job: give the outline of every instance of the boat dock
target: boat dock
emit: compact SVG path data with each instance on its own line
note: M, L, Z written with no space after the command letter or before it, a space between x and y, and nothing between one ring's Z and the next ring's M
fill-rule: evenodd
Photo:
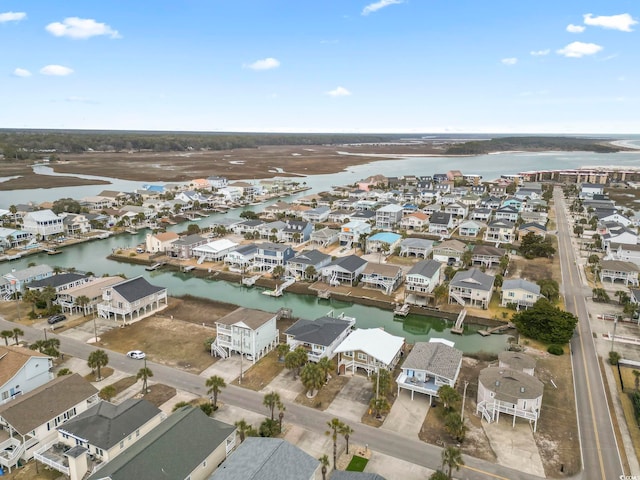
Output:
M182 271L185 272L189 272L195 269L196 267L192 265L190 266L186 266L182 268Z
M280 285L277 285L275 289L273 290L267 290L262 292L262 294L271 296L275 297L279 297L283 295L285 289L296 281L295 278L291 277L292 278L287 278L285 282Z
M165 265L165 262L159 262L152 265L145 267L145 270L149 271L153 271Z
M464 330L463 323L467 313L467 309L463 309L459 314L455 324L451 329L451 333L459 334L462 335Z
M260 273L259 275L255 275L251 277L245 278L242 279L242 285L249 286L253 286L257 280L261 277Z
M331 291L327 289L328 290L318 290L317 293L317 297L320 299L330 299L331 295Z
M49 255L56 255L62 253L62 251L61 250L53 249L42 249Z
M402 305L398 305L394 310L394 316L398 316L405 317L410 313L410 305L406 303Z
M513 323L509 322L509 323L502 325L497 326L489 329L478 330L478 333L483 336L488 336L494 333L501 333L502 331L515 328L515 326Z

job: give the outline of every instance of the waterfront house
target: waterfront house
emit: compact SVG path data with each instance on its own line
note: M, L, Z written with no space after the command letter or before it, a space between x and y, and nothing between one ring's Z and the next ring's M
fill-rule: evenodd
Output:
M449 303L457 302L463 306L479 307L487 310L492 296L495 277L484 273L480 270L472 267L469 271L457 271L449 285Z
M61 307L63 312L76 313L81 313L85 316L95 311L97 304L101 302L103 290L109 286L122 282L122 277L118 276L109 276L105 277L90 277L87 282L58 292L55 303ZM89 299L88 303L82 306L78 304L79 297L85 297Z
M269 242L266 242L255 245L257 246L257 251L254 257L253 269L261 271L272 271L274 267L279 266L284 267L289 259L290 259L295 255L295 251L288 245Z
M422 260L415 264L406 275L405 284L405 303L424 306L428 305L430 295L439 283L442 264L435 260Z
M171 250L166 253L169 255L181 259L188 259L194 257L194 249L208 242L207 238L197 234L192 234L180 238L171 243Z
M53 275L53 268L48 265L37 265L20 270L13 269L12 271L3 275L3 277L8 282L5 285L9 286L5 292L5 300L11 299L6 297L17 292L21 292L25 285L35 281L47 278Z
M96 196L90 196L84 197L80 200L80 204L90 210L96 211L100 211L107 208L112 208L118 206L118 203L115 197L110 197L100 195Z
M443 236L448 236L451 232L454 226L453 218L451 214L440 211L436 211L430 216L429 223L429 233L431 233Z
M288 212L291 205L288 203L282 201L278 201L274 203L265 207L262 211L261 217L269 219L273 219L285 216Z
M262 194L262 186L253 184L248 182L238 181L230 184L227 188L233 188L233 187L242 189L241 197L250 202L254 201L254 197Z
M409 237L401 240L399 245L400 249L399 256L404 256L409 257L413 256L419 258L427 258L432 252L434 242L432 240Z
M4 404L21 395L23 395L45 384L54 378L52 371L53 365L53 360L50 356L43 354L38 351L18 346L0 346L0 405Z
M403 215L403 209L402 205L390 204L379 208L376 212L376 216L375 225L377 229L386 230L394 230L398 226Z
M397 392L398 396L401 389L410 391L412 401L415 392L429 395L430 401L438 395L438 389L445 385L455 387L462 363L463 352L455 348L454 343L443 339L431 338L429 342L416 342L402 365L402 369L396 380L398 388Z
M72 214L68 213L63 215L63 221L64 231L65 235L71 236L75 236L86 233L90 232L92 229L91 223L85 214Z
M325 282L333 286L344 284L354 285L364 270L368 262L357 255L350 255L343 257L339 257L323 268L321 274Z
M171 245L175 242L180 238L177 233L169 231L165 232L161 232L156 234L148 233L146 235L145 241L146 251L150 253L165 253L171 250Z
M331 229L327 227L311 232L310 237L311 243L325 248L339 241L339 230Z
M361 242L363 238L371 233L371 226L369 223L362 221L351 221L341 226L339 237L340 245L348 249L355 245L359 245L362 248Z
M23 464L32 458L36 450L57 438L56 428L80 414L86 410L98 401L98 390L79 374L72 374L55 378L47 383L0 406L0 433L2 440L0 446L7 455L0 455L0 466L10 470L19 463Z
M198 257L197 263L200 264L206 261L215 262L222 261L227 254L237 249L239 244L230 240L225 238L223 238L195 247L193 251L194 256Z
M533 423L533 432L537 430L537 422L540 413L544 387L543 383L534 376L516 370L499 367L488 367L482 370L479 374L476 413L488 422L499 421L500 414L512 415L513 427L517 418L523 418Z
M402 239L402 236L398 234L390 232L380 232L368 237L366 244L366 253L386 253L388 254L393 253L394 250L399 244Z
M239 246L236 250L227 253L224 259L224 263L230 266L230 270L236 272L247 272L252 268L256 254L257 256L258 249L257 245L252 243Z
M501 260L506 254L506 250L502 248L485 245L475 245L472 251L472 265L477 266L484 266L487 268L491 268L495 265L499 264Z
M446 240L438 245L433 247L433 259L446 264L452 265L460 263L463 255L467 248L466 244L458 240L453 239L451 240Z
M84 274L74 273L61 273L41 279L32 281L25 286L26 289L32 290L36 290L40 292L47 287L53 287L57 293L79 286L83 285L90 281L91 277Z
M370 328L368 329L356 329L342 341L334 351L339 354L338 367L341 374L349 368L354 375L358 368L363 369L369 376L381 368L392 371L401 356L405 342L404 338L392 335L380 328Z
M510 304L515 306L516 310L531 308L539 299L543 297L540 292L540 286L536 284L520 278L516 279L504 279L501 291L501 307L508 307Z
M486 224L478 221L472 220L468 220L460 223L458 229L458 233L460 236L473 238L477 237L480 233L482 229L486 227Z
M483 240L487 242L506 243L511 243L515 241L515 224L513 221L498 219L489 223L485 232Z
M26 213L23 218L23 230L32 234L35 236L38 235L44 239L48 239L52 236L64 233L63 217L56 215L53 211L46 209L48 210L40 210Z
M219 467L208 480L319 480L321 467L318 460L301 449L285 440L276 438L249 437L239 445L235 452L223 463Z
M216 322L216 338L211 347L211 354L225 358L229 357L233 353L239 353L253 364L276 347L279 341L279 332L276 326L277 314L258 310L240 307Z
M141 276L124 280L116 284L105 287L103 291L102 302L97 305L97 312L99 317L106 318L114 318L114 320L122 320L124 326L127 324L127 319L131 322L142 318L148 314L158 310L163 306L168 304L166 288L157 286L151 284Z
M287 274L297 278L314 280L319 276L321 269L331 262L331 256L323 253L318 250L313 249L300 252L286 262L286 268ZM312 267L315 272L315 275L309 276L308 271Z
M91 475L87 480L157 480L162 478L175 479L206 480L231 453L236 446L236 428L232 425L219 421L204 414L200 408L186 405L170 415L162 422L124 451Z
M422 212L415 212L407 215L403 217L400 221L400 227L406 230L415 230L419 231L424 229L427 224L428 226L429 216Z
M17 230L9 228L0 227L0 252L8 249L17 248L21 244L25 244L32 238L32 234L23 230Z
M604 260L600 262L600 271L599 273L600 281L603 282L608 279L612 283L621 282L626 286L630 285L636 287L639 285L638 278L639 267L634 263L616 260Z
M364 269L360 280L364 287L367 287L382 290L386 295L390 295L399 287L402 282L403 276L403 269L396 265L384 264L369 262Z
M63 425L57 428L57 437L55 441L44 445L34 453L35 459L59 471L73 480L80 480L93 470L99 468L126 450L161 422L167 416L147 400L130 398L117 405L104 401L99 402Z
M301 345L307 352L309 361L317 362L324 357L331 359L335 356L335 349L351 332L356 320L355 318L346 316L342 314L338 317L334 317L332 312L326 316L320 317L313 321L304 319L300 319L285 331L286 341L292 351Z
M519 226L517 230L518 234L518 238L522 239L526 235L529 233L533 233L538 236L544 238L546 237L547 229L543 224L532 222L527 222L529 223L524 223Z
M243 195L244 189L240 187L236 186L226 185L228 186L218 188L216 191L216 195L220 196L223 200L224 203L234 203L240 201Z

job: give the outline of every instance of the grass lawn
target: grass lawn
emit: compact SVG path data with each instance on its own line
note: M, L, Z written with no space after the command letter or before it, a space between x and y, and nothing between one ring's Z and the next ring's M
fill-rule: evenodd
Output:
M363 472L368 462L368 459L361 457L357 455L354 455L346 469L348 471Z
M117 395L125 390L130 387L137 382L137 380L135 376L129 376L131 377L126 377L119 380L112 384L110 385L114 387L116 391L115 395Z
M256 391L261 390L266 385L270 383L284 368L284 362L279 362L277 351L273 350L261 359L248 370L244 374L240 386ZM237 378L232 383L237 384Z
M114 372L113 368L107 366L100 368L101 380L103 380L111 376ZM97 382L96 377L97 371L94 371L84 376L85 380L89 381L90 382Z

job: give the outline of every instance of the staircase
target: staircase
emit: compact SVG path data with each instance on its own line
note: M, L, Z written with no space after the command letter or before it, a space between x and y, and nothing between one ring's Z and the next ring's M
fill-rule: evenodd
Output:
M330 279L329 284L332 286L339 286L340 284L341 283L337 280L338 274L338 273L334 271Z
M206 259L206 255L204 254L198 259L197 264L201 265L200 264L204 263L205 259Z
M455 324L451 329L451 333L462 334L463 332L463 323L467 313L467 309L463 309L459 314Z
M450 293L450 297L451 297L455 300L462 306L466 306L466 302L464 298L459 294L455 291L452 290Z
M218 339L217 336L215 340L211 345L211 350L212 354L219 356L223 359L227 358L228 356L227 351L223 348L218 345Z

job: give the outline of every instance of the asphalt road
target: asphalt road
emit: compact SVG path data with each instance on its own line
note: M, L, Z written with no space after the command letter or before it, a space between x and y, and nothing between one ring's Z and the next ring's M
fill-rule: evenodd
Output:
M565 299L566 310L578 316L577 332L571 341L572 359L584 478L593 479L618 479L624 472L613 428L596 350L589 320L586 298L591 296L591 290L583 284L580 276L579 267L576 263L576 250L572 243L572 227L570 223L566 205L561 188L556 187L554 191L554 201L556 208L556 220L558 231L558 252L560 259L562 274L562 288Z

